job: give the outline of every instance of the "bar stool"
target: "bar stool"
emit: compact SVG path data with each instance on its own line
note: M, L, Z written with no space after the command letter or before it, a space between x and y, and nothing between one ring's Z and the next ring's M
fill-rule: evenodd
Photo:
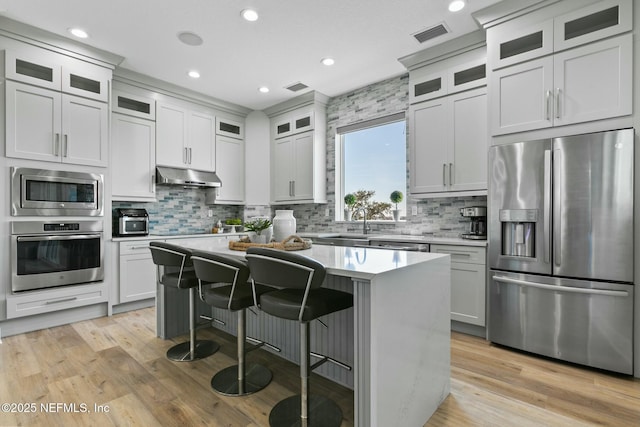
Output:
M311 353L309 337L309 322L325 315L345 309L353 306L353 295L345 292L321 287L326 275L325 267L320 263L305 256L288 252L267 248L249 247L246 256L248 261L254 286L263 285L279 287L277 291L265 293L260 296L260 306L262 310L274 316L300 322L300 360L301 394L287 398L279 402L270 412L269 421L272 427L301 425L322 426L341 426L342 412L336 403L326 397L309 394L309 377L312 370L328 361L350 370L351 368L331 358ZM310 366L311 355L322 359Z
M186 248L177 245L153 241L149 244L154 264L157 266L157 281L164 286L189 290L189 320L190 340L172 347L166 352L166 357L173 361L192 361L208 357L218 351L219 345L211 340L196 340L195 297L195 293L198 282L191 260L191 251Z
M214 307L237 312L237 352L238 364L226 368L215 374L211 381L211 385L214 390L224 395L231 396L243 396L259 391L268 385L273 377L271 371L263 365L257 364L245 365L245 357L247 352L266 345L280 352L280 350L266 343L246 336L246 309L254 305L254 301L263 293L277 290L267 286L255 285L255 299L251 285L247 282L250 274L246 260L227 257L203 251L194 251L191 258L193 263L196 275L200 283L200 294L204 301ZM247 351L244 346L247 340L253 341L256 345ZM203 286L204 283L210 287Z

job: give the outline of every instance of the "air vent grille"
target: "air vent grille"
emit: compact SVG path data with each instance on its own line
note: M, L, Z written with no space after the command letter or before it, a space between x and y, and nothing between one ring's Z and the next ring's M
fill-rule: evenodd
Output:
M445 34L449 33L448 29L444 23L441 23L437 25L414 34L412 35L419 41L417 42L423 43L427 41Z
M298 82L286 87L286 89L291 90L289 91L295 92L308 88L308 86L300 82Z

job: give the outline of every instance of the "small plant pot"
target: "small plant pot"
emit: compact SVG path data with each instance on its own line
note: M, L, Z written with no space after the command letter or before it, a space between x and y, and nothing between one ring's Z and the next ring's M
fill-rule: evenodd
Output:
M395 222L399 221L400 215L400 210L398 209L394 209L393 211L392 209L393 219Z
M265 234L261 234L257 235L257 234L251 237L251 241L254 243L258 243L263 244L268 243L267 235Z
M351 221L352 219L352 213L350 209L345 209L344 212L344 220L347 221Z

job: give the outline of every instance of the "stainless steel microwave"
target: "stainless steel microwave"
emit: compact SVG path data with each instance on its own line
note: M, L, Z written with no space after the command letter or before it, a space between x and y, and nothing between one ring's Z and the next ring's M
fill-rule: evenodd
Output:
M11 216L103 216L104 184L103 174L50 170L16 167L11 167Z

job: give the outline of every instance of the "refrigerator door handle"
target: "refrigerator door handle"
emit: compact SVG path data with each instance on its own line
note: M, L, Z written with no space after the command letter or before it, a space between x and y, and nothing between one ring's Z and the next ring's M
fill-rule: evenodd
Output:
M554 263L556 267L560 267L562 263L561 248L563 218L561 216L561 205L563 196L562 191L562 185L554 185L553 194L553 210L554 220L553 243ZM553 164L554 176L558 181L562 176L562 160L561 150L557 149L554 149L554 160Z
M544 178L543 223L543 232L544 236L543 241L544 263L549 264L550 262L551 242L550 227L551 199L551 150L545 150L544 155Z
M624 297L628 297L629 295L627 291L616 290L596 289L551 285L510 278L501 276L493 276L493 281L499 282L519 285L523 286L555 291L562 292L586 294L607 296Z

